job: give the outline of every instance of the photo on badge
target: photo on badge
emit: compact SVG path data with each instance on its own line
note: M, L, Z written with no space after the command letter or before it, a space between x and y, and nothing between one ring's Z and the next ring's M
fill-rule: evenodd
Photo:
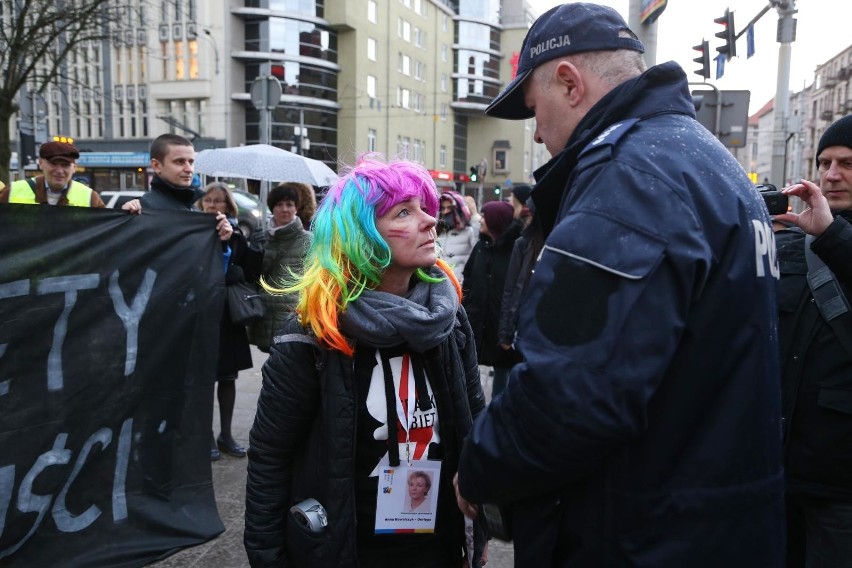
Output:
M380 534L421 533L434 533L441 462L430 460L415 460L412 465L402 464L397 467L385 467L380 471L375 533Z

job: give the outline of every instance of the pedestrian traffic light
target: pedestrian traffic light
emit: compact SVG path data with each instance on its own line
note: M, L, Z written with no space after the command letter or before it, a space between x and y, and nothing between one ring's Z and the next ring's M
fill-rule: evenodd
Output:
M721 24L725 29L715 34L715 36L724 40L724 45L716 48L718 52L726 56L728 60L736 56L736 33L733 14L729 9L725 9L725 14L721 17L714 19L714 23Z
M702 43L693 47L693 50L697 51L701 54L692 60L700 65L700 68L694 71L697 74L709 80L710 76L710 71L709 42L702 39Z
M470 169L470 182L474 182L478 181L478 166L471 166Z
M495 185L494 192L496 196L500 196L502 192L502 189L500 185L496 186Z

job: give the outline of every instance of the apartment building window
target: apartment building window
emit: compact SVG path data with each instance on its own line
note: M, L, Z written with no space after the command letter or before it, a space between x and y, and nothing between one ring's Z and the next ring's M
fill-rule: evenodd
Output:
M447 149L445 145L441 145L439 151L439 167L443 168L446 167L447 161Z
M377 78L371 75L367 75L367 93L370 98L377 98Z
M411 142L409 137L403 137L402 142L402 155L403 159L410 159L410 154Z
M410 76L410 56L400 53L399 58L399 63L398 70L406 76Z
M367 13L368 20L372 23L377 23L377 0L368 0L367 9L368 15Z
M443 92L447 92L447 84L448 80L447 75L442 73L440 79L440 83L441 91Z
M407 42L411 42L411 26L409 22L399 17L398 24L398 35L403 38Z
M183 42L176 42L175 45L175 71L176 79L181 80L186 79L186 74L184 62Z
M419 28L415 27L414 30L414 42L417 47L422 47L423 39L422 35L423 37L424 32Z
M448 48L446 44L442 44L441 50L441 54L442 62L447 62L448 58Z
M439 115L442 121L446 121L447 120L448 112L448 105L445 103L441 103L440 108Z
M367 152L377 152L377 133L375 129L368 129L367 140Z
M416 162L422 163L423 159L422 158L422 147L420 139L414 139L413 148L413 160Z
M442 16L442 31L447 33L448 29L448 17L445 13Z
M397 91L397 106L408 109L410 106L410 90L398 86Z
M423 80L424 71L423 71L425 66L420 61L416 61L414 67L414 77L418 80Z
M495 149L493 158L494 170L495 173L502 172L506 172L508 169L508 150L504 149Z
M397 136L396 149L396 153L397 157L401 158L404 157L403 154L403 149L401 137Z
M367 38L367 55L369 60L373 61L377 61L377 41L373 38Z

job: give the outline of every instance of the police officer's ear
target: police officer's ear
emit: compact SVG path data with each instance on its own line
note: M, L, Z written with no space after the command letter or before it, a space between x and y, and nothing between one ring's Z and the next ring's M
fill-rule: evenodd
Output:
M574 64L567 60L561 60L556 65L552 79L555 83L554 87L566 97L568 103L572 106L578 106L585 96L586 86L584 77L578 68Z

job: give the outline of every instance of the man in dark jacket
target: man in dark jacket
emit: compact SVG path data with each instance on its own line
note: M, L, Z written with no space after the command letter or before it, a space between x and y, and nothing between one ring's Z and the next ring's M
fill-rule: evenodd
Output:
M762 200L733 156L696 120L684 70L672 62L643 70L642 45L614 9L576 2L551 9L534 22L522 46L516 77L489 106L487 114L508 119L536 118L535 141L544 143L554 158L535 173L534 211L546 240L522 303L517 340L525 360L513 368L506 391L478 418L466 442L458 472L459 505L473 514L470 503L511 502L515 517L515 562L520 566L780 567L783 563L784 528L776 290L778 272L770 221Z
M202 189L193 184L194 178L195 149L191 142L184 137L174 134L163 134L153 141L150 148L150 164L155 174L150 183L150 191L137 200L130 201L122 206L123 209L135 214L141 213L143 206L148 209L193 210L193 205L205 195ZM233 232L233 228L223 213L218 213L216 217L216 229L220 239L224 243L228 242Z
M783 405L785 432L784 453L787 476L788 567L819 566L852 567L852 389L852 317L849 312L848 301L852 288L852 114L837 121L826 130L819 142L816 160L819 170L820 186L804 180L784 192L802 197L809 207L800 215L790 213L778 216L777 220L795 223L800 229L784 229L776 234L781 276L779 294ZM807 280L835 276L813 281L817 294L813 292ZM831 289L843 293L825 295ZM806 254L813 254L809 265Z

